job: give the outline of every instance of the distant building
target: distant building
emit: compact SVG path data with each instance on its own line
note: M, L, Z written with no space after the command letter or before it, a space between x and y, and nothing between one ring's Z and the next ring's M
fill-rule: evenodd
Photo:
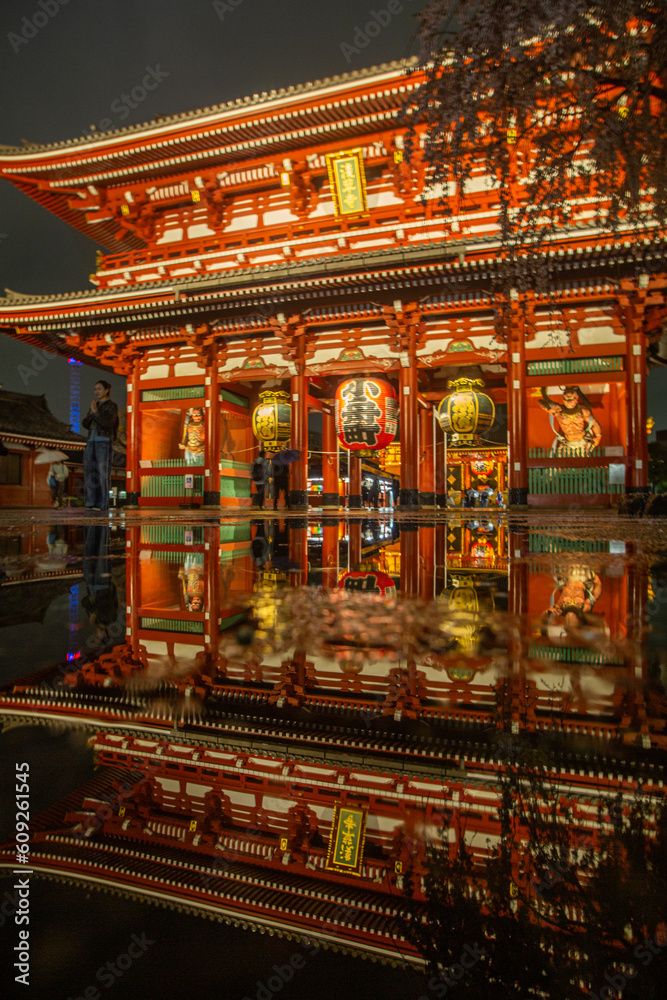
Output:
M72 463L80 466L82 453L86 442L83 436L70 430L68 426L57 419L50 411L44 395L33 395L11 392L0 389L0 506L38 506L50 504L50 492L47 484L48 464L36 464L35 460L41 449L61 450L69 456ZM69 482L64 492L69 492Z

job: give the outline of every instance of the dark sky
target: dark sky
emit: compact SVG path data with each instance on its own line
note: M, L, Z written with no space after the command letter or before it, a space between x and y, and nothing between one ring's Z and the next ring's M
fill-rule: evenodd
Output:
M184 112L251 94L331 76L404 57L414 52L415 16L421 0L392 0L393 15L388 10L388 0L220 0L60 0L43 0L48 12L58 10L41 26L47 15L37 0L2 0L0 7L0 145L21 145L22 138L35 143L59 141L88 134L91 125L106 128L140 124L157 115ZM0 181L0 287L23 292L47 294L92 288L87 277L94 269L96 244L44 210L4 181ZM0 335L0 383L11 392L45 393L54 414L69 421L69 373L67 363L56 359L40 372L30 349ZM136 108L129 108L123 97L139 85L150 68L161 81ZM361 34L373 10L387 23L374 38ZM92 370L82 378L82 404L86 402L98 373ZM111 379L118 400L123 379ZM342 47L356 45L358 53Z
M87 134L91 125L118 127L143 123L156 115L188 111L246 95L323 78L415 54L416 18L423 0L390 0L376 0L110 0L42 0L47 12L36 0L2 0L0 7L0 144L20 145L22 138L37 143L59 141ZM0 183L0 286L23 292L47 294L91 288L87 277L94 269L96 244L51 215L4 181ZM34 371L31 349L11 343L0 335L0 382L11 391L46 393L51 407L61 419L68 420L69 376L67 364L56 359L42 372L27 376L25 366ZM661 427L667 427L667 383L661 371L649 379L649 409ZM150 68L162 79L136 108L128 108L123 96L139 85ZM98 374L83 375L83 400ZM365 31L374 11L385 25ZM119 399L122 379L112 379L115 397Z

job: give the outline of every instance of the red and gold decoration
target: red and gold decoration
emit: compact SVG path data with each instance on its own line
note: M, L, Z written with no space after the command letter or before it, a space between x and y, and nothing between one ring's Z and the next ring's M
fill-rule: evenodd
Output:
M367 814L367 810L362 808L350 808L337 803L334 808L334 812L325 868L359 876L362 866Z
M348 218L368 215L368 210L366 192L366 185L362 150L358 148L327 155L326 159L329 178L334 204L336 216Z
M256 406L252 416L252 429L256 437L267 451L281 451L291 439L291 406L289 402L289 394L284 391L265 391L260 394L261 402Z
M473 458L470 463L470 467L473 474L479 477L488 477L495 470L495 464L492 460L484 458Z
M372 593L391 598L396 598L396 589L393 579L386 573L380 570L370 569L348 571L339 581L338 587L346 592L359 593Z
M448 382L448 388L455 390L443 398L438 408L438 419L444 432L452 436L451 446L464 446L479 443L481 433L487 430L493 425L495 418L495 405L491 398L478 390L484 387L484 380L478 379L462 378Z
M374 450L384 448L392 442L397 433L398 397L392 385L384 379L372 377L366 378L350 378L339 385L335 397L335 410L336 432L342 446L349 450L358 451L365 449Z

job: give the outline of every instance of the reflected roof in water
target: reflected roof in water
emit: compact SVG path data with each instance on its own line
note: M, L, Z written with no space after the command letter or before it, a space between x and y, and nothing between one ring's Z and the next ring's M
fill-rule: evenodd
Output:
M664 625L667 532L660 521L638 522L596 513L557 516L470 511L439 517L266 518L164 517L58 518L56 523L5 523L0 528L3 610L0 622L0 713L9 739L17 726L45 724L88 735L80 759L104 765L81 788L63 778L31 828L30 859L33 871L89 887L105 885L140 901L161 901L235 925L416 968L447 950L433 928L453 904L433 889L433 872L447 885L464 871L467 890L456 902L457 913L476 900L482 927L493 941L525 918L557 957L567 935L592 929L602 910L589 910L554 942L543 928L545 909L573 908L624 827L656 832L660 825L667 709ZM512 908L500 915L496 908L498 872L511 883ZM31 764L37 782L45 750L43 735ZM471 978L497 966L492 947ZM595 985L590 959L581 957L582 981ZM554 858L565 858L568 877L553 877ZM0 857L9 872L17 848L8 844ZM20 730L27 761L34 728ZM621 947L608 927L604 947ZM492 916L505 929L488 931Z

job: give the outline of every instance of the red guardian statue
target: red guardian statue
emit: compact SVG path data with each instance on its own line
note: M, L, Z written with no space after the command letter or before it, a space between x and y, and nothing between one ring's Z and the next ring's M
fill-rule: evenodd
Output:
M189 408L186 412L182 440L178 447L184 450L186 465L204 465L205 431L205 412L203 408Z

